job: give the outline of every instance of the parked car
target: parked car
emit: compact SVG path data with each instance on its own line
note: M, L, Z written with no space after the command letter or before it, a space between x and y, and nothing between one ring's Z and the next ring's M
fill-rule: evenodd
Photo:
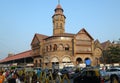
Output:
M110 80L109 76L106 71L107 70L100 70L101 79L102 78L103 78L105 83L109 82Z
M84 70L80 73L82 74L80 74L73 79L73 83L108 83L109 82L109 78L107 79L104 78L107 76L105 72L104 74L103 71L98 70L100 69L87 69L85 70Z
M111 83L114 83L115 78L117 82L120 82L120 68L115 67L113 68L107 69L106 71L110 78Z

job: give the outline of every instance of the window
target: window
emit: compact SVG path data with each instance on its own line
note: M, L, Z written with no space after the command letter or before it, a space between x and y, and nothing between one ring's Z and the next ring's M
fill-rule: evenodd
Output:
M61 43L59 46L59 50L63 50L63 45Z
M56 28L58 28L58 23L56 23Z
M52 51L52 46L50 44L50 51Z
M69 46L67 45L65 45L65 50L69 50Z
M46 50L48 53L48 46L46 46Z
M35 64L36 68L38 63L37 60L35 60Z
M62 28L62 23L60 23L60 28Z
M41 58L39 61L39 65L41 68Z
M57 49L57 45L55 43L53 49L55 52Z

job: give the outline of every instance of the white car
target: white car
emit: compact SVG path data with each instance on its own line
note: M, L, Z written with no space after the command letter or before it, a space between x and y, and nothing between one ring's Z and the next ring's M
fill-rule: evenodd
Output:
M107 69L106 72L109 76L110 78L111 83L113 83L114 79L115 80L118 82L120 82L120 68L109 68L111 69Z

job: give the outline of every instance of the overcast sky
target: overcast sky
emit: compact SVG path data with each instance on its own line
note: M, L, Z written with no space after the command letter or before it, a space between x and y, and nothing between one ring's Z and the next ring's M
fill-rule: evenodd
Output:
M13 53L15 54L26 51L31 49L30 45L35 33L38 33L46 35L51 36L53 32L52 15L54 14L54 10L58 4L58 0L0 0L0 59L2 59L8 56L8 53ZM65 31L68 33L72 33L76 34L78 32L83 28L85 28L88 32L94 39L94 40L98 39L101 43L108 40L112 41L114 40L118 40L120 37L120 0L60 0L61 5L64 10L64 15L66 16L66 20Z

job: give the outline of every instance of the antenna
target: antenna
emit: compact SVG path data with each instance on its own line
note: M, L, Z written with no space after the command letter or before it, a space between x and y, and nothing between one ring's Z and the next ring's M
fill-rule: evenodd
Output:
M60 4L60 0L58 0L58 4Z

